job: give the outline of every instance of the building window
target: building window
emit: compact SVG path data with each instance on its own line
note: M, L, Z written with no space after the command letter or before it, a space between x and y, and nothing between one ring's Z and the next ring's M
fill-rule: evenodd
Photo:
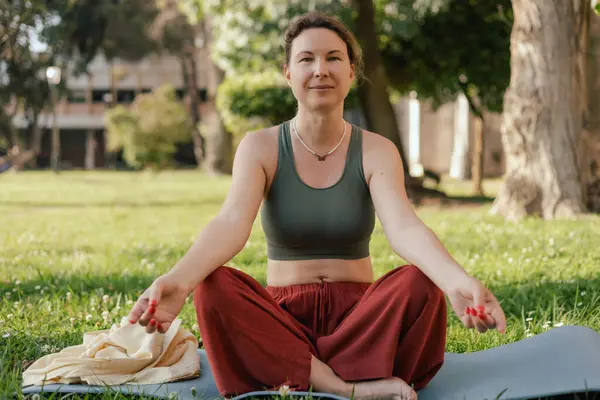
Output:
M110 94L110 91L107 89L97 89L92 91L92 102L95 103L105 103L105 95Z
M77 103L81 104L86 102L86 91L83 89L70 89L68 92L67 97L67 101L70 103Z
M117 103L124 103L129 104L127 103L132 103L135 97L135 91L133 90L118 90L117 93Z

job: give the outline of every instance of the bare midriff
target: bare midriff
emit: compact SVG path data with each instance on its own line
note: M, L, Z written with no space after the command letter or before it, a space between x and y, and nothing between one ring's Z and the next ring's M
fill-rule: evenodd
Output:
M369 283L373 282L373 270L370 257L354 260L332 259L300 260L268 260L267 275L267 285L272 286L286 286L302 284L329 282L346 282Z

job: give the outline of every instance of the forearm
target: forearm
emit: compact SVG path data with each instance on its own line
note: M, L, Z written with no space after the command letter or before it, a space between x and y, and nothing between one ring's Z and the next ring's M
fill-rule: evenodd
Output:
M187 285L189 292L193 291L196 286L215 270L229 261L238 253L242 250L248 238L248 234L244 234L244 229L232 221L225 218L216 217L204 227L192 245L186 253L168 273L175 276Z
M415 265L426 275L446 294L454 285L458 281L469 276L465 270L455 261L432 230L424 224L420 222L407 228L401 229L394 234L395 242L390 244L397 254L408 262Z

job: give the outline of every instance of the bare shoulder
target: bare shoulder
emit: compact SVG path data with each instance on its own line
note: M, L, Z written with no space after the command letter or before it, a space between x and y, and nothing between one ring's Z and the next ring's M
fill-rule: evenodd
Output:
M383 172L383 171L395 169L398 165L402 166L402 162L399 151L394 143L389 139L379 134L363 129L363 168L365 172L365 176L368 182L375 171Z
M270 127L246 133L238 146L238 151L247 151L251 153L260 160L263 161L267 160L273 156L273 152L277 152L279 126L272 126Z

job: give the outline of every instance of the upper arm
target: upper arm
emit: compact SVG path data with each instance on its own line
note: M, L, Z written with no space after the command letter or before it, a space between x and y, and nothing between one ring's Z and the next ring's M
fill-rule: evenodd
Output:
M259 132L246 134L239 143L234 158L232 172L232 179L230 187L222 206L217 217L225 219L232 222L238 226L240 230L249 235L258 212L262 200L266 182L266 175L260 157L261 149L264 145L262 136Z
M381 137L375 141L376 143L371 150L372 155L369 159L371 174L369 185L370 192L377 215L382 225L385 235L392 244L394 240L394 233L405 227L412 226L421 222L411 205L406 192L403 163L398 150L394 144L388 139Z

